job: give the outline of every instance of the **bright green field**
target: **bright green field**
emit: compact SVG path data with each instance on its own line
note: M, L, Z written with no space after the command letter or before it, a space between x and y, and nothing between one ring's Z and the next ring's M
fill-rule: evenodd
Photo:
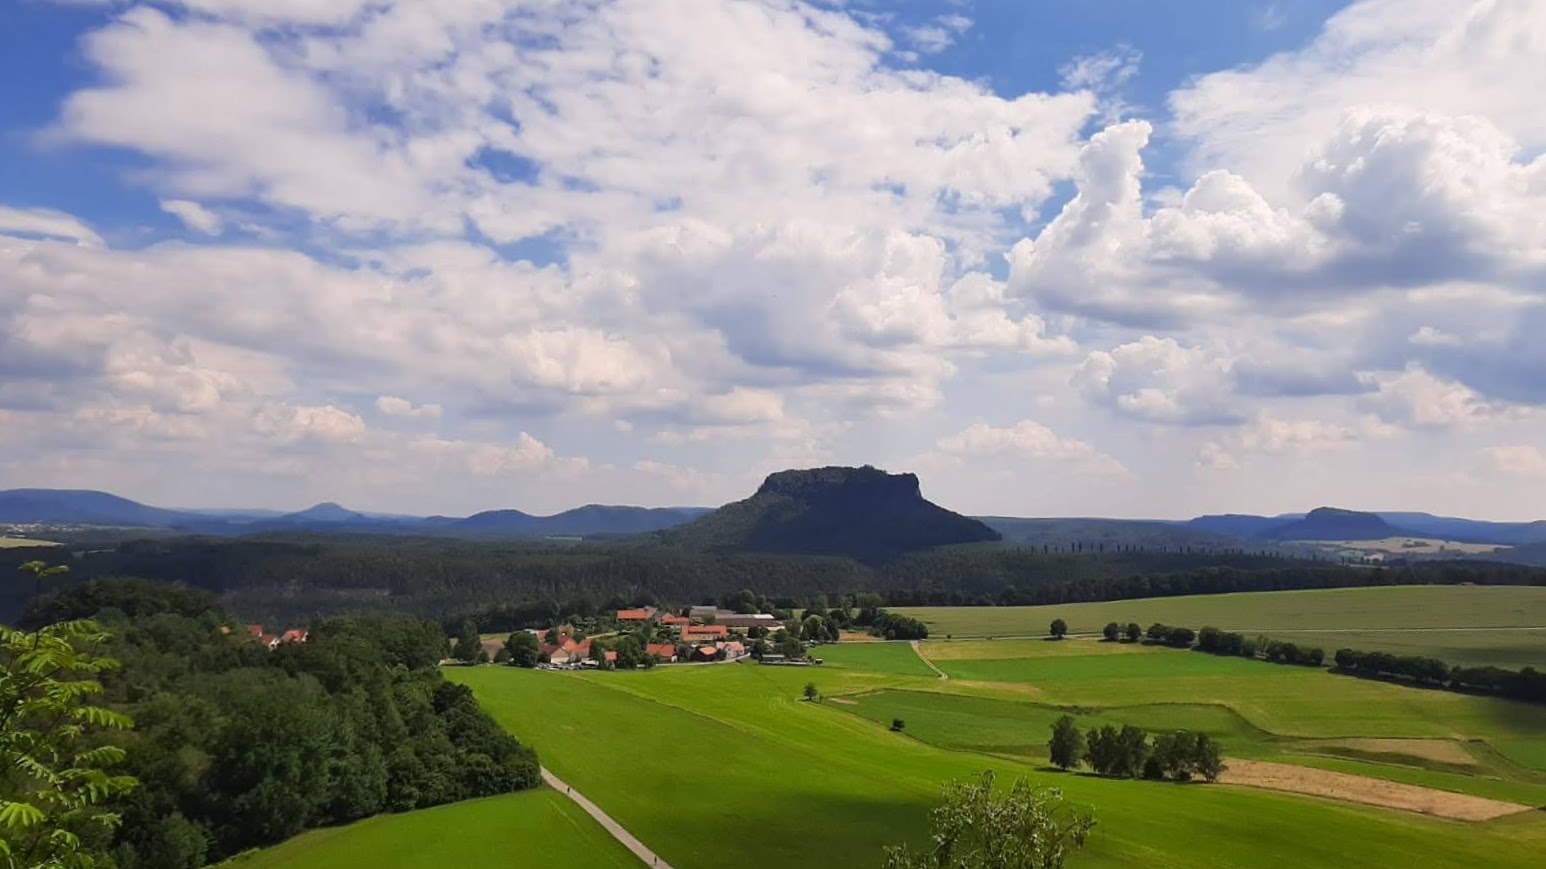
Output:
M532 791L476 800L395 815L382 815L344 826L312 831L267 849L238 857L223 864L237 869L353 869L359 867L416 869L429 866L488 867L637 867L640 862L569 799L545 788Z
M1064 618L1073 633L1098 633L1107 622L1167 623L1197 628L1206 625L1324 647L1328 653L1342 647L1434 656L1454 664L1492 663L1502 666L1546 665L1546 588L1497 586L1404 586L1393 587L1206 595L1032 607L902 607L895 611L927 622L933 637L1041 636L1054 618Z
M990 726L1044 733L1042 721L985 723L984 700L1026 702L1036 690L1021 684L948 680L889 672L900 665L890 653L854 652L843 667L781 668L745 665L602 673L539 672L487 667L447 669L447 677L471 686L490 714L541 752L545 765L585 793L680 869L734 865L879 866L885 844L924 838L926 812L937 800L941 783L989 768L1063 787L1072 800L1094 807L1101 825L1078 866L1216 867L1221 866L1535 866L1546 843L1546 816L1538 812L1475 825L1243 788L1110 780L1045 772L1040 761L947 749L919 738L935 723L940 744L953 733ZM870 698L886 690L971 692L972 696L941 696L941 709L955 718L926 724L927 711L908 711L908 731L898 735L862 715ZM1238 740L1251 724L1202 700L1197 708L1173 710L1172 723L1202 719ZM800 702L800 688L814 681L828 702ZM1345 681L1374 690L1393 687L1305 671L1327 682ZM1169 660L1179 665L1190 653L1172 652ZM1140 658L1106 654L1112 663ZM859 669L870 654L874 670Z
M823 666L904 675L935 677L935 672L922 662L906 642L849 642L822 646L813 653L824 661Z
M1098 707L1164 703L1215 704L1227 707L1256 728L1279 736L1305 738L1391 737L1412 738L1481 739L1518 765L1546 769L1546 708L1505 700L1339 676L1318 668L1296 667L1159 647L1104 643L1093 639L1073 639L1055 643L1038 640L1008 640L925 643L923 649L952 679L1034 686L1031 699L1048 704ZM956 658L963 650L976 656L1002 653L1002 657Z
M1063 714L1071 714L1082 728L1130 724L1155 734L1181 729L1208 733L1227 748L1229 755L1305 765L1532 805L1546 805L1546 774L1529 771L1463 744L1447 740L1429 740L1427 745L1445 761L1437 762L1409 753L1423 750L1422 743L1375 744L1371 741L1282 737L1256 728L1225 705L1171 703L1099 707L1059 707L1035 702L952 695L932 691L884 690L854 697L847 710L888 727L895 718L903 719L907 735L944 748L1020 756L1033 763L1045 762L1050 724Z

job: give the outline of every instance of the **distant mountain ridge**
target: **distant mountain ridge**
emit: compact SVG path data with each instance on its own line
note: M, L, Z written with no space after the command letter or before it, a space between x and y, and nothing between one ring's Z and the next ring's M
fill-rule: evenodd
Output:
M1200 516L1185 522L1186 526L1216 533L1258 540L1369 540L1400 536L1503 546L1546 544L1546 520L1527 522L1499 522L1442 516L1412 511L1357 511L1320 508L1309 513L1269 516L1230 514ZM1312 524L1304 524L1319 511L1320 515Z
M175 527L180 523L199 519L197 515L147 506L106 492L90 490L14 489L0 492L0 522L149 527Z
M17 489L0 491L0 523L156 528L200 534L233 535L280 531L321 531L346 533L429 534L476 537L487 536L529 537L622 535L656 531L692 520L709 512L709 507L648 508L631 506L588 505L549 516L536 516L516 510L485 511L466 518L437 516L423 517L362 513L328 501L291 513L256 510L174 510L151 507L108 493L86 490Z
M150 506L103 491L27 488L0 491L0 523L142 528L225 536L268 532L309 531L332 533L411 534L479 538L604 537L656 533L683 526L716 511L705 507L647 507L589 504L544 517L513 509L488 510L465 517L400 515L357 511L329 501L295 512L255 509L170 509ZM1512 547L1533 547L1532 552L1546 551L1546 519L1530 522L1493 522L1407 511L1356 511L1321 508L1312 512L1275 515L1219 514L1178 521L1087 518L970 517L1007 542L1020 545L1121 544L1130 546L1222 548L1252 543L1374 539L1405 536ZM833 482L833 473L863 470L838 468L783 472L769 476L757 494L798 499L806 487ZM893 486L897 504L917 497L917 478L911 474L893 475L876 472L899 481L879 484L881 490Z
M871 467L833 467L771 473L752 497L732 503L691 522L662 533L662 539L669 544L699 549L842 556L868 562L883 561L904 553L947 545L1000 540L1000 534L980 521L950 511L922 498L918 477L912 473L893 474Z

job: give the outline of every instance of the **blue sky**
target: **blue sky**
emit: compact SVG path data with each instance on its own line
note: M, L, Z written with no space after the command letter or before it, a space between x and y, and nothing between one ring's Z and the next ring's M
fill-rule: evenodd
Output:
M1168 516L1336 505L1538 519L1546 467L1546 359L1534 337L1546 322L1546 114L1529 98L1545 82L1546 10L1526 0L904 2L765 0L441 0L177 0L22 3L0 6L0 486L100 487L163 505L296 507L327 498L365 509L455 513L502 506L551 511L586 502L717 503L746 493L771 469L861 461L920 472L929 495L960 510L1006 514Z

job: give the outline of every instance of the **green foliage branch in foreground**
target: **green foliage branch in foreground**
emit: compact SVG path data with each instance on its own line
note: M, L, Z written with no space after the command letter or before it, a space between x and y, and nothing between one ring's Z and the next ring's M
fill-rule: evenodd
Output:
M945 786L943 803L931 811L931 845L927 851L914 852L905 845L887 848L885 869L1061 869L1069 857L1083 847L1096 823L1093 814L1064 802L1060 789L1034 786L1024 779L1017 779L1008 790L994 790L994 773L985 770L976 782L951 782Z

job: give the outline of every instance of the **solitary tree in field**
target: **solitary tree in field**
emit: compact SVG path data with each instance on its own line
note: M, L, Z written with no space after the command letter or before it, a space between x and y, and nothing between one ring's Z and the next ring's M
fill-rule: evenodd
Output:
M1129 622L1126 627L1124 632L1127 640L1130 642L1136 642L1142 637L1142 628L1135 622Z
M1049 630L1050 634L1056 639L1061 639L1067 634L1067 625L1065 620L1061 618L1057 618L1052 621Z
M1062 769L1067 770L1077 766L1085 749L1085 739L1071 716L1063 715L1051 727L1052 732L1048 744L1050 761Z
M945 788L945 801L931 812L931 835L928 849L915 853L905 845L887 848L885 869L1061 869L1070 855L1082 848L1095 824L1092 814L1066 804L1059 789L1034 787L1024 779L1019 779L1007 790L994 791L994 773L985 770L977 782L950 782Z
M813 683L807 683L803 690L803 698L807 701L814 701L818 700L820 695L817 686Z
M1110 642L1114 642L1118 640L1121 634L1121 629L1117 622L1110 622L1104 627L1102 632L1104 640Z
M900 718L893 718L890 729L894 732L902 732L905 727L905 721Z

